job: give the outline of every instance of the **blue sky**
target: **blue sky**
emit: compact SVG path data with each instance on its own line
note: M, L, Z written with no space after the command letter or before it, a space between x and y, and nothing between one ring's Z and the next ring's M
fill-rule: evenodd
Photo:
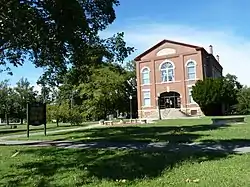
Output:
M196 45L200 45L206 48L211 44L214 46L214 52L220 55L220 61L224 69L224 73L231 73L236 75L242 83L250 86L250 80L248 74L248 70L250 55L250 13L249 9L250 5L250 0L211 0L207 1L195 0L184 1L184 0L169 1L163 0L138 0L134 1L130 0L120 0L121 5L116 8L117 18L115 22L103 33L103 36L110 36L114 33L124 31L126 40L129 45L133 46L138 50L128 58L133 58L159 41L163 39L178 40L176 41L185 42ZM42 74L42 69L35 69L31 63L27 62L23 67L13 68L14 76L9 76L2 74L0 79L9 79L13 85L22 77L27 77L34 86L38 77Z

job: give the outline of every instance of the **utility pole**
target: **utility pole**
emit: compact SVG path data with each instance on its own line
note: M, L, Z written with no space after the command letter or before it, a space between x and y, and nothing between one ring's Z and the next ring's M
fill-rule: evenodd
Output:
M132 96L131 95L129 96L130 102L130 118L132 121Z

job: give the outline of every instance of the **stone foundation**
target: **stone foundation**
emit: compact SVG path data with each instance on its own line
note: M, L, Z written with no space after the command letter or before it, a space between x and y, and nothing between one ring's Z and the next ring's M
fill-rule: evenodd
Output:
M142 110L138 110L138 114L139 116L137 117L142 118L146 118L159 119L159 113L158 109L146 109ZM182 113L183 113L189 116L204 116L204 115L199 107L193 107L191 108L182 108L180 109ZM162 119L166 119L167 118L172 116L168 116L169 111L171 110L169 109L161 109L161 115Z
M148 109L150 110L144 109L146 110L138 110L139 119L140 118L154 118L158 119L159 118L158 109Z
M204 116L203 112L201 111L200 107L189 107L191 108L188 107L186 108L181 108L181 111L186 114L192 116Z

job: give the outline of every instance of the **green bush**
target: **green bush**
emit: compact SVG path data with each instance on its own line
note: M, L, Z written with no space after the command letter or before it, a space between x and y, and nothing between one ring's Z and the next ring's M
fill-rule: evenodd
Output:
M227 112L233 105L237 104L237 96L238 90L234 82L224 77L221 78L209 78L202 80L198 80L192 90L192 95L194 100L200 107L203 113L208 116L213 116L224 115L226 110Z

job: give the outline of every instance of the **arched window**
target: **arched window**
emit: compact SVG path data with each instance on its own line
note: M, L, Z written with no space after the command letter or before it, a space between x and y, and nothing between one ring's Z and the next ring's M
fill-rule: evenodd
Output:
M146 68L143 68L141 72L142 74L142 84L149 84L150 82L150 72L149 68L145 67Z
M160 67L162 82L169 82L174 81L174 67L173 63L169 62L164 62Z
M196 63L193 61L189 61L186 66L187 68L187 78L188 80L192 80L196 79Z

